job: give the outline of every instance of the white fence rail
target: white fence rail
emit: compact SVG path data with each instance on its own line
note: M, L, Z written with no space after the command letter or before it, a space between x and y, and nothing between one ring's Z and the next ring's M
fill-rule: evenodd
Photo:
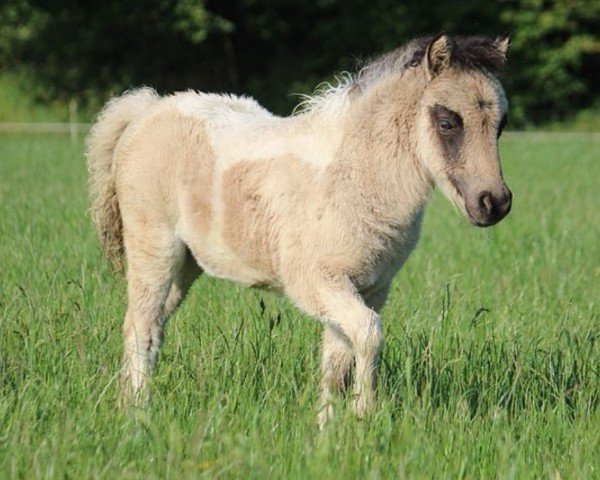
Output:
M90 130L91 124L87 123L63 122L0 122L0 133L6 132L9 133L60 133L69 134L72 142L76 142L79 138L80 134L83 134Z
M49 122L0 122L0 132L20 132L33 133L37 132L44 133L69 133L73 131L80 132L87 132L92 124L86 123Z
M90 129L91 125L90 123L79 122L78 111L78 103L74 98L68 103L69 117L69 122L0 122L0 132L47 133L69 133L72 141L77 141L80 133L85 133Z

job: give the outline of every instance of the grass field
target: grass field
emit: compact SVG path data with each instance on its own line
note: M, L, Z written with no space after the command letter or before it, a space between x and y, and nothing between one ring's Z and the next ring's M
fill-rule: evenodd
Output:
M160 364L151 385L152 401L148 409L129 412L116 408L125 284L101 260L87 210L86 177L81 145L73 145L64 137L0 136L0 478L316 478L511 478L600 479L600 203L600 136L585 135L508 135L501 142L506 180L515 194L513 213L495 229L472 228L437 194L427 212L421 243L395 282L383 315L386 334L377 412L372 418L358 422L340 405L340 414L323 434L316 429L319 326L279 297L202 277L169 325Z

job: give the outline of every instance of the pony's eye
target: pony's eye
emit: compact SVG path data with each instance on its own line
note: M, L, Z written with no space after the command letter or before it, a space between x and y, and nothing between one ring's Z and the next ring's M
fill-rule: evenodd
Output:
M446 119L440 119L438 122L438 129L439 129L441 133L451 133L454 128L453 124L450 120Z
M450 139L457 135L460 135L463 129L463 120L459 114L451 110L440 105L433 105L430 109L431 120L432 120L431 126L436 129L438 133L448 139Z

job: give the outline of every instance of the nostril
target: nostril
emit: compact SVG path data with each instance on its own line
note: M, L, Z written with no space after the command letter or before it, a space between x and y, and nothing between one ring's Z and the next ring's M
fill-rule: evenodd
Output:
M484 191L479 195L478 199L478 203L480 208L485 214L489 216L491 213L493 209L492 197L490 192Z
M504 212L508 212L511 206L512 202L512 192L506 186L505 189L503 197L501 201L501 210Z

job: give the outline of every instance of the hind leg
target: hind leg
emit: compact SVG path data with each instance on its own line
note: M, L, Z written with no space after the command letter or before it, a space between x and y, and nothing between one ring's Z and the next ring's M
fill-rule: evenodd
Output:
M137 237L125 235L125 245L128 263L127 279L128 283L128 303L123 330L124 339L123 392L126 398L138 399L147 377L155 365L163 337L163 329L166 318L166 305L171 287L180 270L186 250L182 242L174 239L168 229L158 230L151 232L145 231L143 236Z
M165 313L166 320L174 313L177 308L185 298L190 288L193 283L203 271L201 267L197 263L190 251L186 248L182 263L175 274L169 293L166 300Z

